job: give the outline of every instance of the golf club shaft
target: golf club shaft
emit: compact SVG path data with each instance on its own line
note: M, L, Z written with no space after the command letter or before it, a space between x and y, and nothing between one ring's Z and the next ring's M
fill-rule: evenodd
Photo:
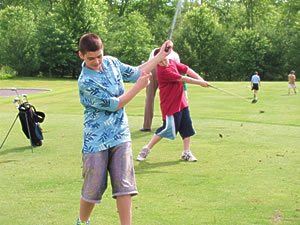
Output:
M168 40L171 40L173 31L175 26L177 16L179 9L180 11L181 4L181 0L178 0L176 11L174 16L170 32ZM169 48L167 46L165 49L166 53L167 52Z
M248 102L252 102L251 101L244 97L228 91L221 88L219 88L215 86L210 84L210 88L211 87L223 92L232 96L234 96L244 100Z
M1 145L0 148L1 149L5 142L8 137L8 136L10 133L15 123L19 116L19 113L18 113L10 128L8 132Z
M16 92L17 96L21 99L19 94L17 90L17 88L11 88L11 90Z
M181 0L178 0L178 2L175 14L173 20L169 36L169 39L167 40L171 40L173 31L175 26L177 15L179 10L181 6Z

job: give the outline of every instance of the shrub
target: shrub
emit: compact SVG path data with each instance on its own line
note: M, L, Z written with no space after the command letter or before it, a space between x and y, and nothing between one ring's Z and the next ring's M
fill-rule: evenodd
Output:
M10 79L15 77L17 73L15 73L17 72L8 66L5 65L1 67L0 70L0 79Z

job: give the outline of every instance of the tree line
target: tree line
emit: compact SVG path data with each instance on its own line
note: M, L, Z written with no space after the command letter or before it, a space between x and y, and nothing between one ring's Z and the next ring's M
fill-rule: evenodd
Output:
M0 0L0 68L9 68L19 76L70 77L77 78L80 72L80 66L81 62L77 54L79 38L84 34L91 32L96 33L103 39L105 55L111 55L119 58L122 62L138 66L142 61L146 61L152 49L159 46L168 38L177 3L173 0ZM248 80L255 71L259 72L263 80L286 80L287 73L292 69L300 72L300 0L204 0L200 1L190 0L184 0L178 15L172 39L174 43L174 49L180 56L181 61L188 65L208 80L241 81Z

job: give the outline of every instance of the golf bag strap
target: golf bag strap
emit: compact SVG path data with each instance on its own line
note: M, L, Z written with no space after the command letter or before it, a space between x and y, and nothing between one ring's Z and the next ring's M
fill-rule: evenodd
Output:
M34 120L39 123L42 123L44 121L45 115L44 113L39 111L35 111L35 113Z
M29 105L33 108L34 113L33 116L34 121L40 123L42 123L44 120L46 115L45 114L45 113L37 111L36 110L34 106L33 105Z
M36 109L33 105L29 105L33 108L34 111L33 118L35 122L41 123L43 122L45 117L45 113L38 111L36 111Z

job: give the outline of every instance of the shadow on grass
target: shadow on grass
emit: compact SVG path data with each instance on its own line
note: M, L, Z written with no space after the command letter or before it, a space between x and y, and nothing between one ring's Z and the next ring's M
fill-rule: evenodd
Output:
M143 132L139 130L134 131L133 132L131 128L131 135L132 139L137 139L149 136L150 139L152 137L154 133L153 130L150 132Z
M176 165L185 161L179 160L174 161L158 162L150 163L146 161L138 162L140 163L136 166L135 167L135 172L136 174L151 173L163 173L160 171L153 171L152 169L164 167L168 167Z
M26 146L17 148L13 148L4 150L5 151L0 150L0 155L4 155L10 153L12 153L23 152L27 150L31 151L31 146L29 145L30 146Z
M2 160L4 161L0 161L0 164L10 163L11 162L15 162L19 160Z
M155 134L155 131L160 127L152 127L151 131L149 132L143 132L138 129L139 130L134 130L134 132L131 128L131 134L132 138L137 138L137 139L148 136L151 137Z
M290 96L294 96L293 95L297 96L298 95L293 93L291 94L282 94L279 96L288 96L286 97Z

